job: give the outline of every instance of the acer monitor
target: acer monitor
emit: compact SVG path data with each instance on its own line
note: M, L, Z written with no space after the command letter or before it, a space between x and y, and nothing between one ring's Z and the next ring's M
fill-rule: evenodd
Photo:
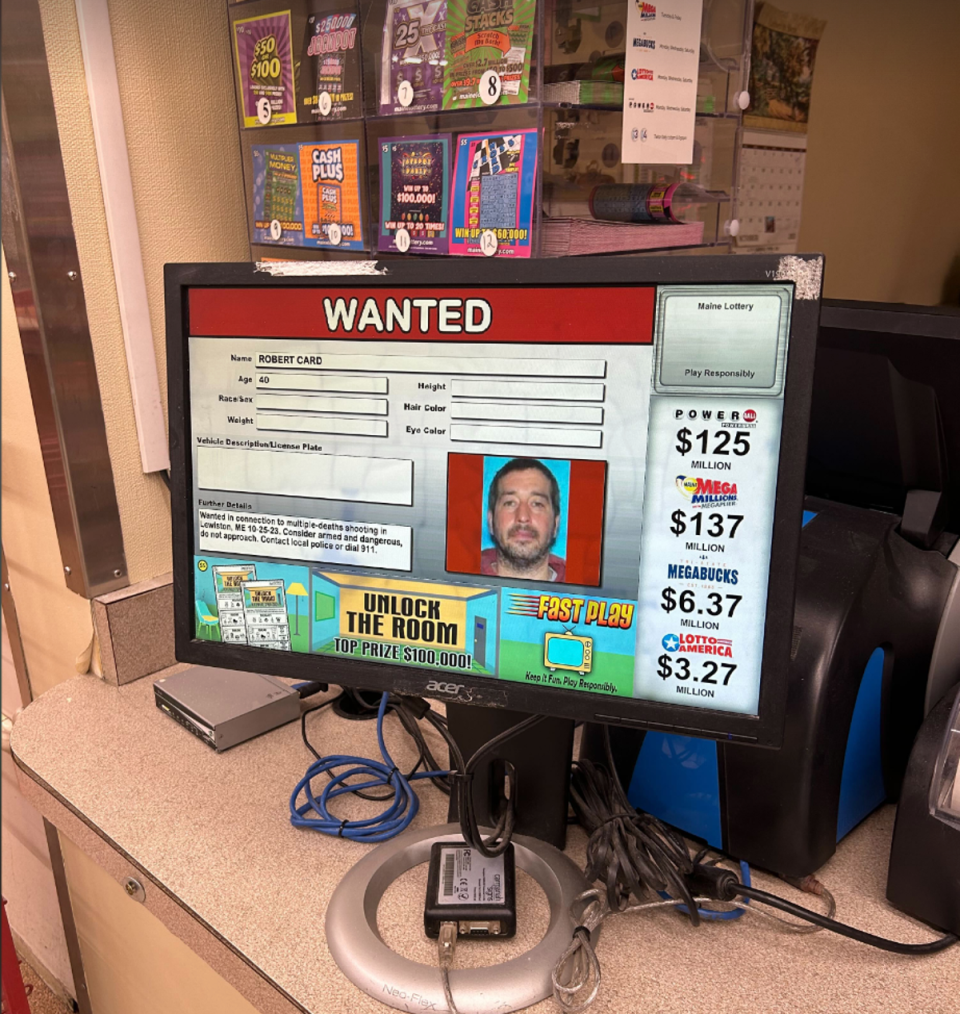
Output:
M814 256L596 258L541 262L411 261L336 265L346 274L270 274L270 265L167 265L166 281L177 658L181 661L433 697L480 706L777 746L782 732L822 262Z

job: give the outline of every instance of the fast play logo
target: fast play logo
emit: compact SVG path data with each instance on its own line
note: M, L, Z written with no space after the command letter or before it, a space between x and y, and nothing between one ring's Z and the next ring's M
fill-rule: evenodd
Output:
M737 484L699 477L679 475L676 478L676 485L679 492L694 505L717 507L733 506L737 504Z
M584 597L569 597L545 594L528 594L510 593L508 615L529 617L537 620L575 624L580 623L602 627L615 627L627 630L633 626L636 604L628 601L614 601Z
M641 20L652 20L656 18L656 8L653 4L647 3L642 0L637 0L637 7L640 13Z

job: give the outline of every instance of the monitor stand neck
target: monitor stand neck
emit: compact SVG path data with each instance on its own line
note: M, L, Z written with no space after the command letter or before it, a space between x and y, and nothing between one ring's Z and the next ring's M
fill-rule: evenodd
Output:
M495 823L490 811L502 793L505 761L510 761L516 769L516 834L532 836L563 850L565 844L568 807L567 798L573 749L574 721L568 719L548 718L529 731L504 743L492 757L478 767L473 780L474 803L479 824L488 827ZM490 739L529 717L527 713L452 703L446 705L449 729L466 760ZM459 818L455 797L450 798L449 819L455 823Z

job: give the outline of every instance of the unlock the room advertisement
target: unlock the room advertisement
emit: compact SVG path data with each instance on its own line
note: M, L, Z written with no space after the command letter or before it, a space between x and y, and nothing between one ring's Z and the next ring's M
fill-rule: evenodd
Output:
M640 576L639 627L636 661L636 691L648 699L674 703L681 697L695 706L750 713L757 711L781 422L780 400L718 397L653 396L652 400Z

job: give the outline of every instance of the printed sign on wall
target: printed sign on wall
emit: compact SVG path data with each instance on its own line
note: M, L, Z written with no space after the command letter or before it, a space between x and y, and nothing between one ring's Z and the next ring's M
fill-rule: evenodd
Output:
M693 150L700 43L702 0L660 0L655 4L640 0L629 0L628 9L623 113L622 162L626 164L690 164L693 160Z

